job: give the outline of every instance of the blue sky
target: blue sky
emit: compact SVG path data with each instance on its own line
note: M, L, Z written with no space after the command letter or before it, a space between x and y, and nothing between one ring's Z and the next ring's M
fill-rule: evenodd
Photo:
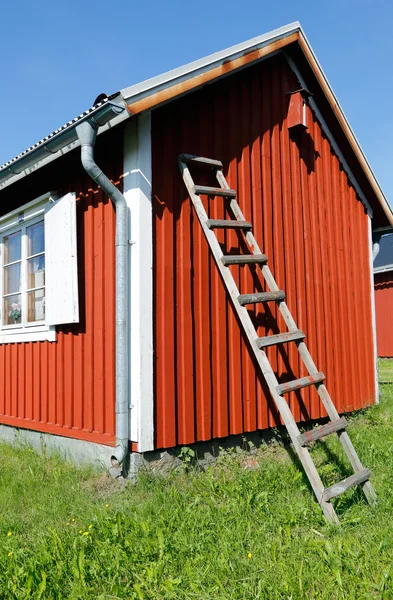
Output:
M389 0L296 1L287 0L273 1L257 0L216 2L204 0L190 2L165 0L145 2L111 2L100 0L31 1L3 2L0 43L2 71L2 92L0 96L0 164L10 159L90 106L100 92L111 93L145 79L296 20L300 21L333 88L389 200L393 205L393 114L392 107L393 85L392 69L393 47L393 5Z

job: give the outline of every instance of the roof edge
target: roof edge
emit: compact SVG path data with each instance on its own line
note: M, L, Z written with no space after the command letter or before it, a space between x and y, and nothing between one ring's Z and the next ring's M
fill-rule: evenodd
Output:
M300 23L296 21L283 27L211 55L138 84L121 90L131 116L156 107L160 104L169 101L202 85L223 76L236 69L271 56L293 42L297 42L320 85L336 118L354 153L386 217L388 223L393 226L393 211L371 166L322 68Z
M110 122L106 122L98 131L102 133L130 116L146 111L238 69L270 56L292 43L297 42L317 79L339 124L351 147L389 223L393 226L393 211L359 142L356 137L340 104L299 22L297 21L229 48L124 89L110 97L128 108ZM0 167L0 190L78 146L78 141L73 139L72 132L79 121L93 116L100 105L90 109L58 130L54 132L15 158ZM64 143L56 146L56 138L61 135Z
M75 129L78 124L86 120L93 122L99 129L99 133L104 132L129 116L121 94L117 92L84 112L74 119L50 134L16 157L0 167L0 191L8 186L80 145Z
M300 25L300 34L299 42L302 50L311 68L317 77L332 109L339 122L342 129L354 151L354 152L372 187L390 224L393 226L393 210L389 203L377 178L343 110L314 52L308 39Z
M212 54L144 81L121 90L124 100L127 102L132 99L142 98L146 94L150 95L159 91L162 86L174 85L174 83L187 78L194 77L201 71L209 70L220 64L227 60L232 60L244 54L274 41L287 37L291 34L302 31L300 22L296 21L294 22L243 42Z
M373 268L373 273L375 274L387 272L393 271L393 264L382 266Z

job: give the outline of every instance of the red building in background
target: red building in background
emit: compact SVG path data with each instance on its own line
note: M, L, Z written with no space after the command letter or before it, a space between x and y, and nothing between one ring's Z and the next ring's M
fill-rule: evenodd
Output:
M380 243L380 249L374 263L374 282L376 313L377 337L378 357L393 358L393 235L389 234L382 237Z

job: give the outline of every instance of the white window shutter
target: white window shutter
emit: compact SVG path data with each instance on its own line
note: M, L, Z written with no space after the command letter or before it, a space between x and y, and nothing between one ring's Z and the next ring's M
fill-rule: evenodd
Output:
M51 325L56 325L79 322L78 282L77 263L76 207L76 200L75 193L69 193L51 204L45 215L45 249L46 271L46 298L45 302L46 316L46 324Z

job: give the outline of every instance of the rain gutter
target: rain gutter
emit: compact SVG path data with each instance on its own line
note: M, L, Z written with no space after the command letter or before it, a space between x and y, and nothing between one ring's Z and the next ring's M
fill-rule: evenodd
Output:
M99 134L103 133L129 117L128 111L124 110L125 105L121 92L116 92L106 100L88 110L13 159L3 165L0 169L0 190L12 184L77 147L79 143L75 125L87 121L94 123L99 127Z

